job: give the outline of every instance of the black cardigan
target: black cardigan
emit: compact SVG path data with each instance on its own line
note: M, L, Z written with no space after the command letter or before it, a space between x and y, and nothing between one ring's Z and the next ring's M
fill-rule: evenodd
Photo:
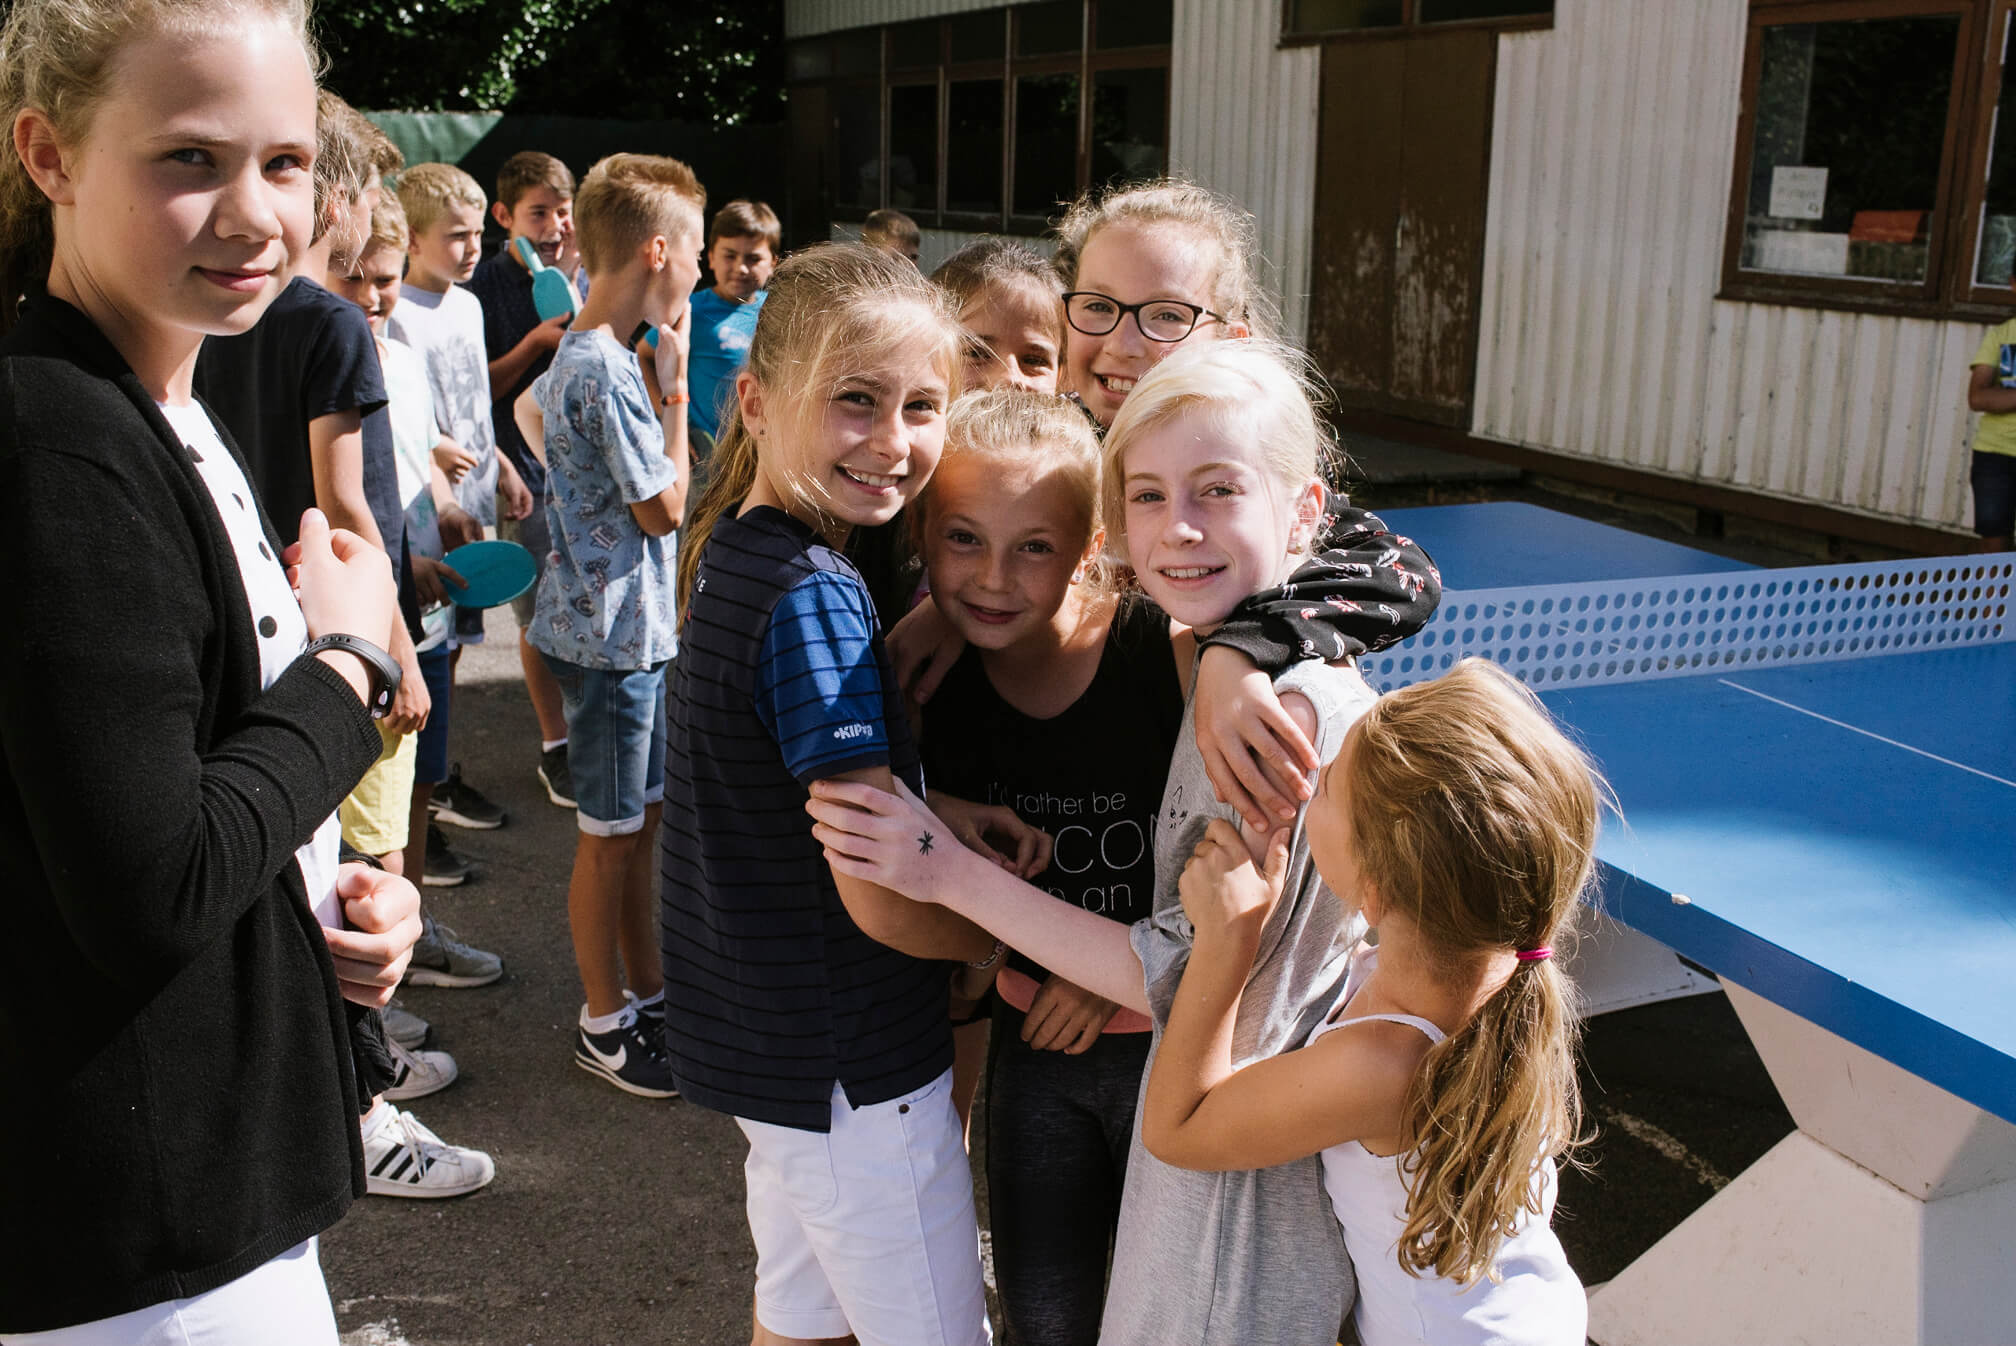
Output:
M52 1329L202 1292L234 1279L332 1224L365 1189L349 1037L333 965L293 856L377 758L381 741L359 700L333 669L304 657L262 692L256 639L234 551L190 455L114 348L77 309L38 295L0 346L0 736L7 771L0 785L0 1250L0 1332Z

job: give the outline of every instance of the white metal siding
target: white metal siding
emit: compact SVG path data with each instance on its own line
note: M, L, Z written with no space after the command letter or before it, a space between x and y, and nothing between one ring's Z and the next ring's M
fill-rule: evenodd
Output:
M1272 284L1281 295L1285 332L1298 341L1306 336L1315 191L1320 53L1316 46L1277 48L1279 6L1247 0L1175 0L1171 76L1170 162L1173 170L1241 201L1257 217L1262 251L1270 265Z
M1968 523L1966 371L1981 330L1968 324L1717 301L1748 15L1746 0L1558 0L1555 28L1500 37L1474 427L1479 435L1571 455L1921 523L1958 527Z

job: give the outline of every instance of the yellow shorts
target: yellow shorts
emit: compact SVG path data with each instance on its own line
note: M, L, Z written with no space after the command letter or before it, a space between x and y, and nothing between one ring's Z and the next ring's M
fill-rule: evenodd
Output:
M380 757L338 809L343 840L354 849L375 857L404 849L408 843L410 807L415 777L417 735L395 733L379 726L383 747Z

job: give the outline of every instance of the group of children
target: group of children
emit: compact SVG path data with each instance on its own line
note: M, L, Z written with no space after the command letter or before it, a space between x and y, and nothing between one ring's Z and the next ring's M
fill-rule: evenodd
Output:
M989 1339L963 1136L972 1005L991 1001L987 1112L992 1246L1008 1340L1036 1342L1327 1341L1348 1321L1362 1342L1581 1341L1583 1294L1550 1230L1554 1160L1579 1139L1568 989L1551 955L1590 876L1598 793L1590 767L1522 687L1483 663L1380 701L1354 672L1352 657L1416 629L1438 588L1425 556L1325 494L1330 445L1300 356L1278 343L1254 272L1251 217L1195 185L1168 180L1086 199L1065 216L1051 261L1012 240L982 239L924 280L902 258L845 244L807 248L778 266L712 460L712 478L680 536L681 645L671 680L663 821L664 1028L672 1081L689 1101L732 1114L749 1140L748 1215L757 1250L756 1341L977 1342Z
M546 791L579 820L567 910L583 992L573 1059L619 1089L726 1111L745 1132L757 1342L974 1343L990 1340L964 1121L985 1050L993 1240L1007 1339L1034 1342L1581 1342L1584 1298L1550 1229L1555 1161L1579 1140L1570 989L1553 956L1589 880L1601 790L1588 763L1519 684L1481 661L1380 699L1352 661L1426 621L1440 584L1421 550L1325 491L1333 449L1303 357L1278 341L1247 213L1180 179L1094 193L1063 216L1051 255L987 238L923 277L908 249L824 243L779 261L775 215L751 201L717 211L681 162L613 154L581 180L538 153L505 164L496 203L452 165L407 166L362 116L314 88L302 12L291 4L107 6L17 0L0 62L20 162L0 177L0 263L27 300L8 344L7 499L34 588L23 668L63 689L9 680L1 710L14 797L0 842L28 933L0 991L9 1078L39 1066L22 1029L62 1003L102 1064L41 1085L68 1134L110 1145L59 1249L103 1258L95 1278L9 1237L0 1340L51 1346L189 1336L334 1341L313 1242L355 1191L451 1196L492 1180L489 1156L442 1142L396 1104L452 1082L454 1062L376 1014L402 979L484 985L502 964L418 914L430 816L503 822L447 762L455 650L482 637L444 554L494 526L528 545L541 571L517 618ZM69 590L52 527L87 536L115 517L149 570L100 611L122 643L69 640L49 611ZM478 261L485 212L586 291L570 318L540 319L521 260ZM132 801L162 778L186 785L144 837ZM140 132L129 157L98 152L101 102ZM111 704L150 677L175 711L146 721ZM5 1200L50 1204L39 1176L14 1172ZM343 834L382 872L335 864L337 801ZM153 209L162 223L142 249L121 224ZM64 102L68 68L113 74ZM339 1140L322 1114L355 1106L362 1124ZM288 1132L278 1098L319 1112Z

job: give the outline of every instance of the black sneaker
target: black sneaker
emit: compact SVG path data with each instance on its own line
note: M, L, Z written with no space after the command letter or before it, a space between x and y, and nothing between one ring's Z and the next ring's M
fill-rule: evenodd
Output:
M505 811L463 780L458 761L447 780L435 786L429 804L430 814L437 820L471 830L491 830L501 827L507 819Z
M430 823L427 830L427 840L424 865L423 882L425 886L450 887L462 885L474 872L474 864L453 850L439 827Z
M668 1098L677 1096L662 1041L647 1030L644 1019L632 1007L626 1006L619 1026L605 1033L594 1033L577 1025L576 1065L632 1094L649 1098Z
M563 808L576 808L569 764L567 745L563 743L555 748L542 751L538 775L552 803Z

